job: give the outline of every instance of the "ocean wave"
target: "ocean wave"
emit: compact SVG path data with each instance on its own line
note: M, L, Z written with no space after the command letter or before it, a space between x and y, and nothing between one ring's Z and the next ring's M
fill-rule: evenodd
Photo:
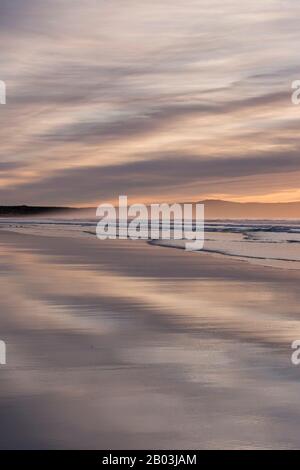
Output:
M210 221L205 223L205 240L202 252L223 256L232 257L257 264L288 269L300 269L300 221L238 221ZM95 236L97 221L90 219L78 220L80 219L66 220L45 219L41 220L0 219L0 228L25 233L52 236ZM141 237L153 244L172 248L185 248L186 240L172 240L172 232L181 224L176 220L171 223L171 240L152 240L146 236ZM165 224L158 221L153 225L162 229ZM194 230L194 224L192 220L186 230ZM149 223L145 221L144 228L149 227ZM117 226L125 225L118 221Z

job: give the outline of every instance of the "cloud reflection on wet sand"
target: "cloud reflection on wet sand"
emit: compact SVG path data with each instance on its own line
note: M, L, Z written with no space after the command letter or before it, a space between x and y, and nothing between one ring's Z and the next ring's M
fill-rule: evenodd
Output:
M300 408L298 404L298 368L290 364L291 342L300 337L298 315L299 295L299 273L256 267L232 260L220 260L204 254L196 255L170 249L150 246L143 242L86 240L24 235L0 232L1 335L8 345L8 365L0 371L0 417L3 424L0 439L0 448L119 448L198 448L297 447L297 433L300 426Z

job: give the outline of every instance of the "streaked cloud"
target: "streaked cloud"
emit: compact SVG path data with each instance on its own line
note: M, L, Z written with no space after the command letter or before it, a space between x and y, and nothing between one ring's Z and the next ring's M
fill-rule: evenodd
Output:
M280 199L281 192L288 192L290 201L298 197L300 163L298 130L300 109L290 103L291 82L300 77L298 47L300 36L299 21L300 5L292 0L246 1L242 4L236 0L192 0L185 4L177 0L114 0L109 2L92 0L3 0L0 5L1 79L7 83L7 105L0 107L0 198L6 204L92 204L114 199L119 193L126 193L139 200L165 200L200 199L206 196L240 198Z

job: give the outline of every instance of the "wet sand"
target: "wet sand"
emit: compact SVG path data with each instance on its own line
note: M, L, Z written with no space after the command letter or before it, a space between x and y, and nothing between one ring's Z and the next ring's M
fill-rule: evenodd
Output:
M7 343L7 366L0 366L0 449L7 449L117 449L129 449L294 448L299 448L300 416L300 368L291 364L291 342L300 338L300 272L256 266L233 259L149 245L144 241L100 241L93 237L75 238L34 235L8 232L0 229L0 339Z

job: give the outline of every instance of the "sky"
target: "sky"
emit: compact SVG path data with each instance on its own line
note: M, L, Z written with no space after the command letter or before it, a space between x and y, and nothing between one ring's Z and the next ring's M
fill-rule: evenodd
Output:
M180 202L200 200L206 198L268 202L300 200L300 142L299 129L300 107L291 103L291 83L300 78L300 2L296 0L150 0L0 0L0 77L7 85L7 105L0 105L0 204L20 204L88 206L117 200L119 195L126 194L132 202Z

